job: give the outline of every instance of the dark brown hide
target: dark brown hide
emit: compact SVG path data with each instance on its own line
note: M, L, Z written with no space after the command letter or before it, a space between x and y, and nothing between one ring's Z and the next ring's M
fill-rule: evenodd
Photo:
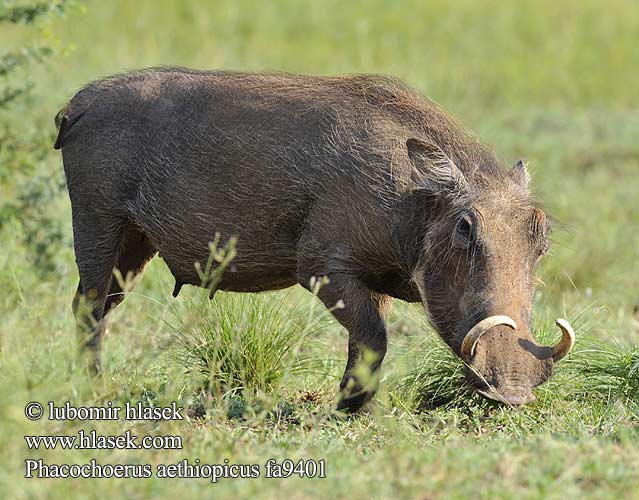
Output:
M481 338L472 361L471 383L485 393L489 383L514 404L532 399L531 389L549 377L553 365L548 348L535 346L529 331L534 267L547 244L545 216L529 199L526 168L520 162L509 172L503 171L490 151L468 135L441 109L397 80L378 76L322 77L199 71L177 68L160 68L116 76L91 83L80 91L58 115L59 134L55 146L61 148L73 214L74 244L80 279L77 296L91 299L92 315L78 320L92 331L87 342L97 355L106 312L118 303L122 291L112 276L115 267L124 275L140 273L149 259L158 251L176 278L176 295L183 284L201 284L194 263L207 261L209 243L219 231L222 245L232 236L238 236L237 255L218 288L225 290L256 292L309 283L312 277L328 275L330 282L318 294L329 308L342 299L344 306L332 314L350 332L349 353L339 408L355 410L373 395L352 373L364 349L376 354L373 370L379 368L388 344L380 310L390 297L424 302L433 325L457 354L465 334L479 320L493 314L507 314L519 324L517 330L497 326Z

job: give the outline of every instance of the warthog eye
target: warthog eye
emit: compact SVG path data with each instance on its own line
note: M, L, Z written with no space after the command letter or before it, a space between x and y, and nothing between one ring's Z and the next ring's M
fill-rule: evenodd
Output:
M453 240L456 247L463 248L468 248L472 242L473 238L474 230L474 224L471 215L465 213L458 221L456 225Z

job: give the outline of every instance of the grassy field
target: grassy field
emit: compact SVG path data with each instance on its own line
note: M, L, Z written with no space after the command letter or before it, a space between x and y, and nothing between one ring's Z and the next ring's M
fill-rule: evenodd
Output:
M639 484L639 115L637 106L639 9L633 1L421 2L317 2L304 6L295 1L145 2L82 2L63 17L56 17L40 31L63 49L48 63L30 68L31 94L0 113L0 125L20 139L0 147L0 203L14 208L0 217L0 498L194 497L331 498L636 498ZM557 221L551 251L538 272L543 284L535 296L534 323L539 341L556 341L554 317L568 317L577 331L577 347L549 383L536 390L537 401L520 409L495 405L468 394L463 385L463 367L430 329L419 307L395 302L388 319L391 343L380 390L365 414L344 420L331 413L346 354L346 333L312 295L299 288L257 295L219 293L212 303L191 286L172 299L173 280L163 261L155 258L131 296L116 310L105 346L103 378L91 382L76 365L74 320L69 306L78 281L73 255L69 205L59 153L52 150L55 113L86 81L123 70L165 64L210 68L287 71L320 74L375 72L401 77L445 107L498 152L506 165L525 157L534 176L534 190ZM168 464L199 459L202 464L264 464L270 459L325 459L326 478L250 479L108 479L24 479L26 458L42 459L46 463ZM143 403L162 407L174 401L189 409L186 420L162 422L30 422L23 414L27 402L82 405ZM181 450L27 450L24 435L69 435L93 429L104 435L180 435L184 442ZM19 46L34 36L31 28L20 26L0 32L0 49Z

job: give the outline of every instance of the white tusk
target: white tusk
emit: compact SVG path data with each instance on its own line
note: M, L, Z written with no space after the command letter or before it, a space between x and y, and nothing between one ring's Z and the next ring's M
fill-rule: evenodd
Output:
M496 315L484 319L479 322L467 333L462 342L461 349L461 354L464 359L469 360L474 354L476 344L479 339L485 332L494 327L500 325L505 325L509 326L513 329L516 329L516 324L514 320L507 316L503 315Z
M568 354L573 348L575 340L575 334L573 329L566 319L558 318L556 321L557 326L562 330L562 338L552 349L552 356L554 361L557 362Z

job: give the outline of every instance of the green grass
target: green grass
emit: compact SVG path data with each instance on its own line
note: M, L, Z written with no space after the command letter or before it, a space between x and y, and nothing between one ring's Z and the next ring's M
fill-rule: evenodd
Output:
M304 309L295 301L287 301L289 293L279 293L274 296L219 293L214 302L195 302L196 308L191 302L175 311L175 335L182 351L180 360L189 371L200 376L204 388L218 396L230 391L272 391L284 383L286 375L293 376L286 382L291 383L295 376L311 369L312 362L304 350L311 337L319 335L321 324L307 317L314 310L304 303Z
M327 2L302 7L296 2L92 2L45 27L49 36L72 50L26 75L36 83L30 96L0 114L0 123L20 136L9 156L0 156L0 199L20 208L0 225L0 496L4 498L189 497L342 498L632 498L639 489L639 315L639 113L636 102L638 10L632 1L502 2ZM419 307L395 302L388 318L390 346L378 395L364 414L346 420L334 414L336 391L345 361L347 335L312 295L299 288L256 296L218 292L212 303L199 291L186 286L176 300L171 297L173 280L161 259L155 259L134 291L116 311L104 347L104 377L92 383L76 364L74 323L70 305L78 280L71 245L70 207L66 194L53 187L64 180L59 153L53 151L53 115L81 85L99 76L157 64L256 70L281 70L322 74L381 72L401 77L447 108L494 148L507 164L521 157L529 161L536 193L556 219L551 254L542 262L534 308L535 334L540 341L552 343L559 333L552 323L557 316L571 320L578 336L574 354L559 364L553 378L535 391L538 400L522 408L502 407L469 394L463 384L463 367L430 329ZM173 463L186 459L208 463L264 463L269 459L325 459L327 479L223 479L214 485L203 479L129 479L73 480L23 478L25 458L41 458L48 463ZM188 410L185 422L29 422L22 413L28 401L91 405L134 402L163 406L175 400ZM82 429L107 434L175 434L184 437L183 450L55 450L27 451L24 434L73 434ZM0 32L0 47L16 47L33 36L27 27Z

